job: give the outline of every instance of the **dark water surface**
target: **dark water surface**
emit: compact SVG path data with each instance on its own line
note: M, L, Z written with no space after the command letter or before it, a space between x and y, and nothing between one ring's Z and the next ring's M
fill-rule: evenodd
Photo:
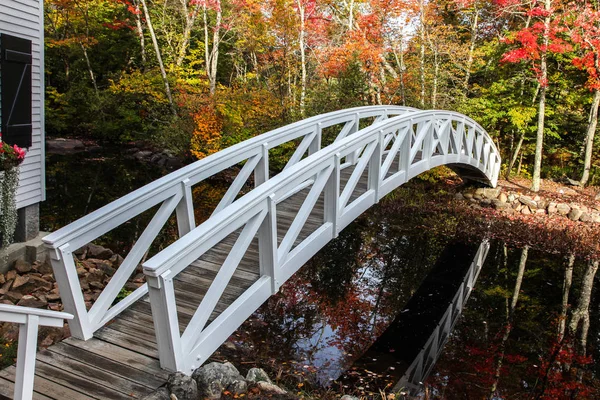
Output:
M438 323L434 305L441 311L468 267L474 251L485 236L446 235L423 228L419 214L388 211L384 200L344 230L293 277L237 331L229 345L223 347L215 359L229 359L243 369L258 365L281 377L287 385L302 388L306 379L315 385L354 394L368 396L387 386L388 391L394 386L412 354L418 353L418 343ZM424 385L431 398L464 399L588 399L599 398L598 359L600 301L594 286L588 299L582 288L595 282L589 279L589 262L575 260L570 287L568 283L568 257L507 246L497 241L492 243L474 290L441 356ZM48 161L47 201L42 205L42 229L53 230L165 174L163 169L123 158L117 153L102 157L89 155L51 156ZM114 247L126 247L127 238L138 233L144 221L127 224L119 234L105 240ZM208 184L200 188L205 195L208 209L225 187ZM413 315L408 312L418 306L410 303L415 293L434 299ZM581 311L581 321L570 329L575 311ZM205 218L201 203L197 212L197 221ZM453 223L439 216L440 225Z

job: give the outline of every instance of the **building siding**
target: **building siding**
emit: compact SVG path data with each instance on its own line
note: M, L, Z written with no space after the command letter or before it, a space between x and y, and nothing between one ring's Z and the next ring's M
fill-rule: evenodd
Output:
M27 39L32 41L33 62L32 69L32 117L33 121L32 146L28 150L26 157L20 168L20 181L16 199L18 209L45 200L45 180L44 111L44 106L43 45L43 0L0 0L0 32Z

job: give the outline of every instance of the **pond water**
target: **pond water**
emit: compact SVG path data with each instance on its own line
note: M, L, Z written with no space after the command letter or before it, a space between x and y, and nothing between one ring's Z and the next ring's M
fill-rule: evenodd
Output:
M229 359L242 369L259 365L299 390L306 385L328 388L332 391L369 396L384 388L389 391L396 385L422 344L439 323L439 318L462 280L484 235L448 234L448 230L425 227L419 214L386 207L385 201L360 217L316 255L250 318L215 356L215 360ZM421 388L431 398L501 399L518 398L597 398L600 389L598 357L600 336L598 320L600 304L588 261L575 259L571 270L568 257L525 248L516 248L493 240L474 289L437 362ZM121 157L118 152L100 157L87 154L50 157L48 161L47 201L42 205L42 229L55 229L166 173L158 168ZM123 236L111 240L118 248L136 228L130 226ZM439 215L439 224L448 227L456 223ZM222 192L220 184L211 191Z

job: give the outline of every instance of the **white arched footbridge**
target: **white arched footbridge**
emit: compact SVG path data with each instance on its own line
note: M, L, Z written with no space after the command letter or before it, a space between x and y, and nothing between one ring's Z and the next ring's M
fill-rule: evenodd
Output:
M70 343L91 352L95 341L102 341L103 356L119 353L112 346L133 351L151 359L159 358L161 368L189 374L198 367L267 299L312 256L357 217L387 194L413 177L436 166L446 165L465 177L495 186L500 168L500 156L492 140L482 127L465 115L444 111L427 111L395 106L375 106L350 109L313 117L264 134L217 153L157 180L45 237L66 312L75 315L70 324L72 335L87 342ZM91 307L84 300L73 254L76 250L148 210L155 212L152 220L137 240L111 280ZM193 186L222 171L239 165L239 173L209 218L197 226L193 206ZM117 303L117 297L172 214L176 215L180 238L142 264L147 283ZM269 155L283 146L295 149L282 171L274 176L270 174ZM254 189L247 191L248 182L253 176Z

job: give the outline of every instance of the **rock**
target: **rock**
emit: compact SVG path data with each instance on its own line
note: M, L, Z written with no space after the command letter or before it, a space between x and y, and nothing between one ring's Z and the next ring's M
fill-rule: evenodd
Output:
M103 280L104 276L104 271L103 273L100 269L92 268L91 268L86 276L88 283L93 282L100 282Z
M571 210L571 207L568 205L564 203L558 203L556 206L558 214L567 216Z
M516 212L520 212L525 206L519 203L515 204L514 203L512 207Z
M14 281L12 288L15 289L20 287L24 285L29 282L29 278L30 277L17 275Z
M112 277L116 271L112 264L113 263L108 260L94 260L94 265L95 263L96 268L103 272L103 274L108 275L106 276Z
M591 218L592 218L592 222L596 223L600 223L600 213L592 213Z
M501 202L507 202L508 200L508 196L503 192L501 193L500 194L498 198Z
M28 275L28 286L33 286L31 287L39 290L42 289L45 291L49 291L51 290L53 286L52 282L50 282L40 277L35 276L31 275Z
M0 285L3 285L6 281L4 275L5 274L0 273Z
M142 160L143 160L147 157L148 157L153 154L152 153L151 151L139 151L134 154L133 153L133 157L141 161Z
M191 377L179 372L169 375L167 383L167 387L170 393L176 396L178 400L198 400L198 390L196 381Z
M55 302L60 300L61 298L59 294L55 294L52 293L48 294L46 296L47 301L51 302Z
M517 199L517 196L514 194L512 193L508 195L508 202L512 203L513 202Z
M17 305L19 306L35 308L42 308L46 307L48 303L47 302L30 295L25 295L18 301Z
M57 139L46 139L46 151L50 154L71 154L83 151L85 150L85 146L81 140L73 139L55 138Z
M549 202L547 209L548 213L548 214L553 215L551 214L555 214L558 212L557 208L557 204L554 202Z
M536 201L538 209L543 209L545 210L548 206L548 202L547 201L543 199L540 199Z
M471 193L466 193L463 195L465 199L469 199L468 200L473 198L473 194Z
M37 271L44 275L47 274L53 274L53 270L51 266L48 262L44 262L37 265Z
M12 280L4 283L0 289L0 295L3 295L7 293L10 289L12 285L13 281Z
M267 374L263 369L259 368L251 368L248 372L246 376L246 380L250 382L255 383L261 381L272 383L272 382Z
M595 201L600 201L600 191L599 194L598 192L594 198Z
M499 194L500 196L501 189L499 188L484 188L483 191L483 197L484 197L491 200L498 198Z
M144 399L141 400L171 400L173 399L170 394L169 390L165 387L161 387L154 392L142 398Z
M109 249L105 248L101 246L90 243L89 245L88 243L87 254L87 258L106 260L110 259L113 255L114 253Z
M462 193L458 192L460 193L456 193L456 195L454 196L456 200L464 200L465 198Z
M94 289L98 289L100 290L104 288L104 284L100 282L94 281L89 283L90 288Z
M18 273L14 270L9 270L6 274L6 281L13 280L16 278L17 274Z
M536 209L538 208L537 204L531 197L527 196L520 196L518 199L520 203L521 203L527 206L531 209Z
M226 389L235 395L240 395L248 392L248 385L246 381L242 379L243 380L236 380L229 384Z
M116 254L114 254L109 260L112 264L113 267L119 267L122 263L124 259L120 255Z
M8 291L3 297L3 299L5 299L9 300L14 303L16 303L24 296L20 293L15 291Z
M199 394L210 399L219 399L223 390L236 381L244 380L237 369L230 363L223 363L213 362L196 370L192 376L197 382Z
M16 271L20 274L24 274L31 271L33 266L29 263L21 259L17 259L15 262L14 267Z
M538 208L540 209L536 209L535 212L536 215L544 215L546 214L546 210L542 208Z
M359 398L354 396L346 395L343 396L339 399L342 400L359 400Z
M77 275L81 278L82 277L87 273L86 269L82 267L77 267L76 270Z
M256 386L262 391L260 392L267 392L269 393L283 395L287 393L287 392L278 386L271 383L260 381L261 382L257 382Z
M484 193L484 188L477 188L474 193L474 196L479 196L483 197Z
M483 198L480 202L481 205L484 206L490 206L492 204L492 200L485 198Z
M564 187L562 187L557 190L559 194L562 194L572 196L579 194L574 190L570 188Z
M581 216L583 213L583 211L581 209L577 208L572 208L567 217L573 221L578 221Z
M521 210L521 214L527 215L531 215L532 213L530 209L527 205L526 206L525 204Z
M591 214L587 212L583 212L579 218L580 221L583 222L590 222L592 221Z

